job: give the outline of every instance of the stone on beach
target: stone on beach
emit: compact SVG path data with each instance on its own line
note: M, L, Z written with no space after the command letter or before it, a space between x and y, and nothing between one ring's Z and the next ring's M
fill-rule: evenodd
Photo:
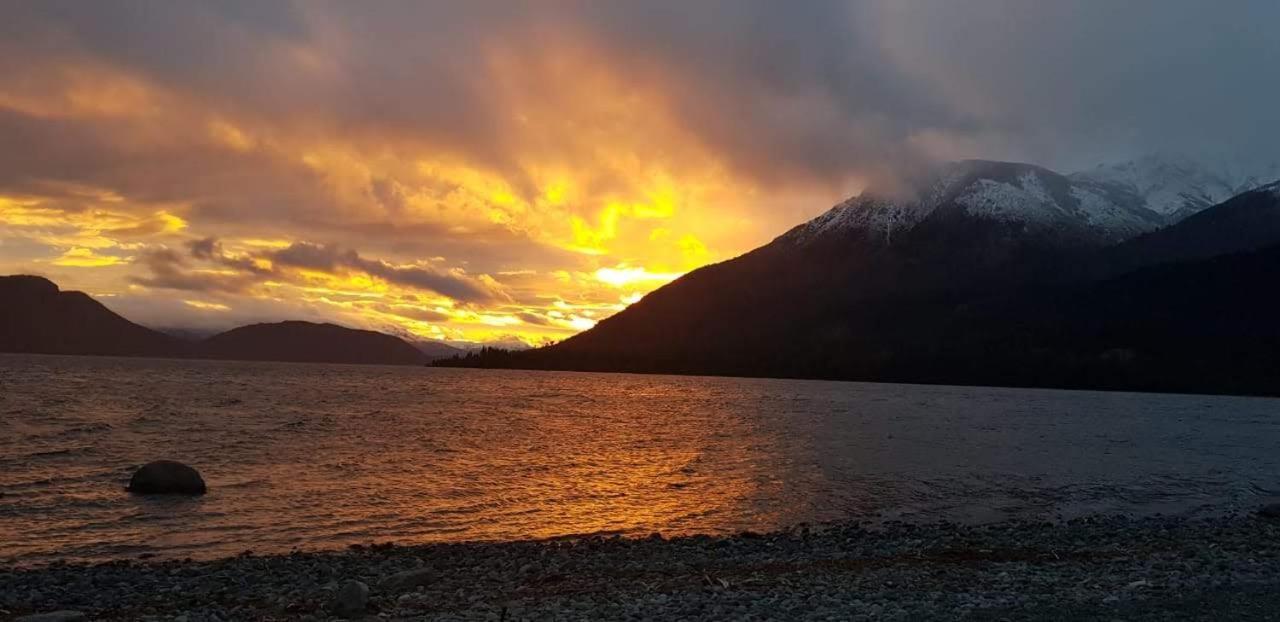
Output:
M331 609L333 614L346 618L354 618L361 617L365 614L369 592L368 586L362 582L354 580L349 580L342 583L334 597Z
M35 614L24 616L16 619L15 622L80 622L88 619L84 613L77 611L64 610L45 613Z
M386 577L378 584L380 588L392 590L412 588L430 583L431 579L431 571L426 568L418 568L393 574Z
M594 538L368 548L177 562L53 564L35 567L0 568L0 620L56 608L85 611L85 619L178 621L329 620L342 617L375 620L785 620L789 619L898 621L971 619L1054 620L1268 620L1280 609L1280 522L1226 511L1213 518L1093 516L1052 523L1004 522L977 525L833 522L802 536L794 530L754 535L674 537L670 540ZM371 579L430 568L430 582L405 591L374 588Z
M200 474L194 468L178 462L166 460L161 460L146 464L134 473L127 489L130 492L145 494L174 494L199 495L206 493L206 485Z

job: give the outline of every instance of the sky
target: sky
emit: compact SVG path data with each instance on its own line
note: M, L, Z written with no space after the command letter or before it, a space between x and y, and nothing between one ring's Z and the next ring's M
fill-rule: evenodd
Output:
M456 343L541 344L578 333L689 270L747 252L869 185L886 184L925 162L971 157L1036 162L1065 172L1154 152L1263 156L1280 136L1280 3L1269 1L945 1L601 0L356 2L249 0L211 1L0 2L0 274L39 274L91 295L128 318L152 327L215 330L251 322L302 318Z

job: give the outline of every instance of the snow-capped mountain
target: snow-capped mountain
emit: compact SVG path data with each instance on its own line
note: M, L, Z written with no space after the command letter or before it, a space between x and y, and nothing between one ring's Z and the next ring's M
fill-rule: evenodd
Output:
M1274 355L1280 340L1280 294L1273 285L1280 277L1280 183L1261 185L1172 224L1138 193L1070 178L1030 165L974 161L943 166L905 198L868 192L744 255L690 272L594 327L559 344L493 360L491 365L553 369L774 376L888 381L1193 391L1256 391L1280 395L1280 368Z
M1143 207L1165 217L1170 224L1247 191L1280 179L1280 161L1263 162L1222 159L1208 161L1181 155L1165 155L1153 154L1125 162L1100 165L1093 169L1072 174L1068 177L1075 183L1120 197L1128 196Z
M1034 232L1055 232L1069 234L1072 238L1105 243L1119 241L1157 228L1168 222L1164 216L1145 207L1137 197L1101 184L1079 182L1044 168L1027 164L973 160L945 164L915 188L892 199L871 189L842 203L784 236L800 244L834 234L859 232L878 242L892 244L894 237L912 229L930 219L962 216Z
M889 195L871 189L839 204L823 214L785 234L783 238L801 244L835 235L859 234L879 243L890 244L898 237L932 218L965 216L1030 232L1055 232L1067 234L1073 239L1105 244L1117 242L1173 224L1189 216L1246 191L1280 179L1280 164L1251 165L1207 164L1186 157L1148 156L1127 162L1104 166L1067 176L1030 164L969 160L943 164L908 191Z

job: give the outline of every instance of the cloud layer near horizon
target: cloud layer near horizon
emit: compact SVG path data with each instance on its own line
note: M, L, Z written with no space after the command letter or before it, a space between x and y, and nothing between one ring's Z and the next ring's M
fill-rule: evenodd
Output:
M510 2L48 2L7 4L0 19L0 272L43 272L68 287L87 289L121 312L153 325L226 326L240 321L308 317L452 340L556 339L581 330L683 272L748 250L866 184L886 180L924 160L975 157L1031 161L1067 170L1156 150L1274 158L1277 113L1280 5L1270 2L1033 3L1010 0L971 2Z

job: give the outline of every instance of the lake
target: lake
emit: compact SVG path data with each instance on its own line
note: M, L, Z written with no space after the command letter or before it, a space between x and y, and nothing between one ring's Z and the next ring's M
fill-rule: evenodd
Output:
M1095 512L1202 513L1252 507L1280 490L1280 399L756 379L49 356L0 355L0 564L106 560L143 555L197 558L344 547L351 543L504 540L593 534L670 535L768 530L839 520L985 521L1009 518L1057 519ZM197 466L210 486L210 494L195 499L138 497L123 490L134 467L163 457Z

